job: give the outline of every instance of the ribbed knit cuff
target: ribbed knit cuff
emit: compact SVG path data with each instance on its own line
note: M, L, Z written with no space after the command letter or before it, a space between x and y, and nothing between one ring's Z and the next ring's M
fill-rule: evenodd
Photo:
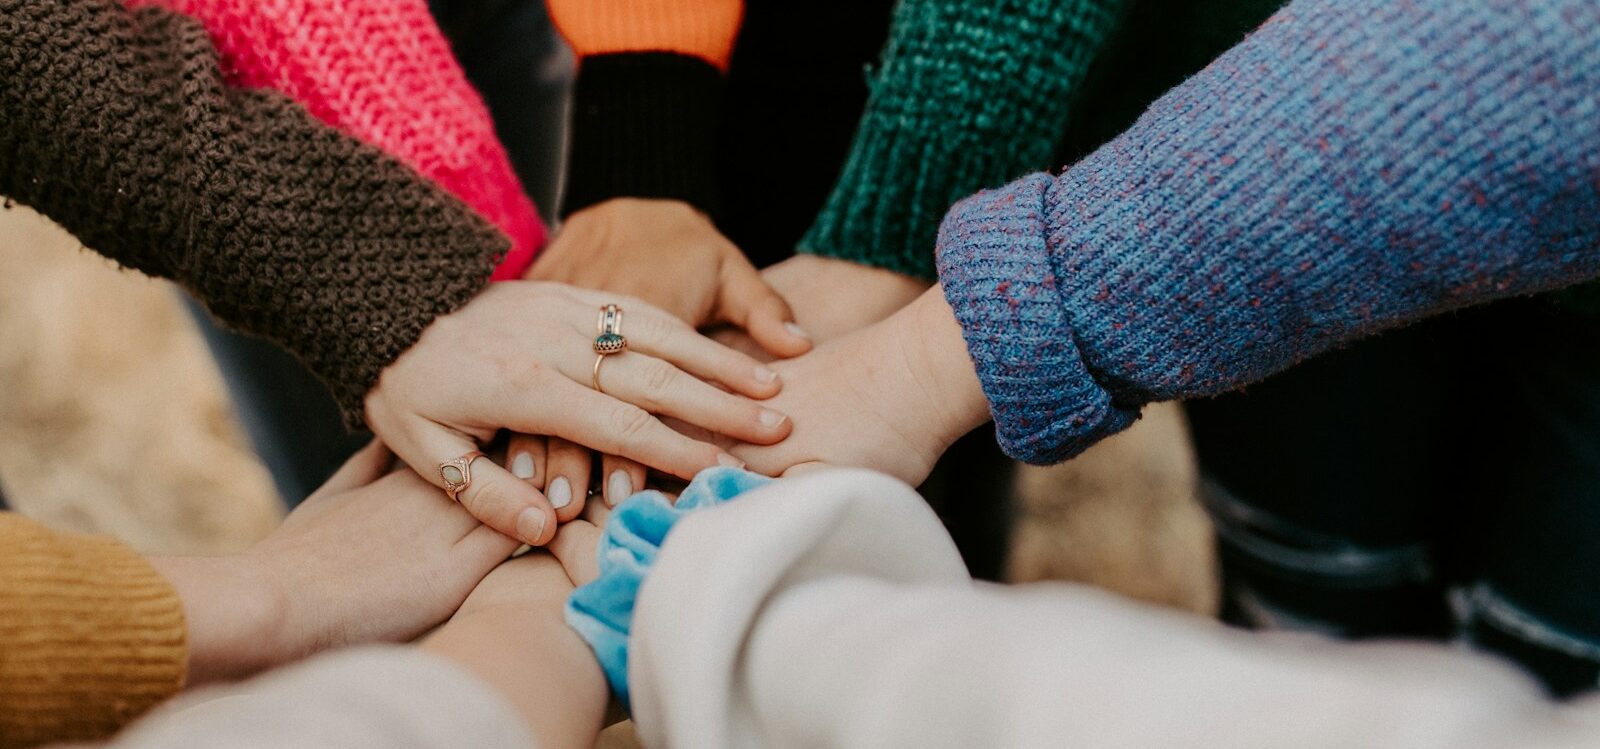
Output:
M1045 167L1066 124L1070 97L1115 21L1119 0L1029 0L1000 8L956 0L903 0L897 9L882 67L871 81L871 95L843 171L816 220L799 244L799 251L832 256L930 279L934 274L933 247L940 218L954 201Z
M649 52L601 55L583 59L575 86L568 173L562 216L619 196L681 200L712 216L717 212L715 165L716 141L725 86L722 74L706 60L678 54Z
M181 689L186 671L186 635L181 603L173 589L148 562L126 546L108 538L59 533L9 513L0 517L0 676L0 746L26 746L49 742L97 739L108 735Z
M1051 464L1072 457L1104 437L1128 427L1138 416L1137 404L1118 404L1087 366L1077 346L1060 289L1070 280L1059 278L1045 238L1051 177L1038 173L998 190L982 192L958 203L943 220L938 241L939 273L946 296L959 322L994 417L999 443L1008 455L1030 463Z

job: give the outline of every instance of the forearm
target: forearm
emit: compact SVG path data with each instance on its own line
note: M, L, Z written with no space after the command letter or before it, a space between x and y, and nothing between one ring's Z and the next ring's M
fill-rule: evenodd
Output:
M475 295L509 243L469 209L381 153L323 126L279 94L227 88L205 30L192 20L161 10L128 11L114 0L76 0L48 3L0 0L0 192L57 220L87 245L129 267L178 281L233 327L274 340L294 352L328 383L353 423L360 420L360 400L382 369L413 343L429 322Z
M908 413L905 423L909 432L931 433L937 441L937 454L941 454L958 439L987 421L990 416L988 403L962 337L962 330L940 287L934 286L897 314L899 318L887 326L905 346L909 373L927 394L923 411L914 421Z
M525 749L535 745L519 719L495 692L450 661L409 647L369 646L335 651L236 685L203 690L179 700L153 718L129 728L108 745L113 749L169 749L173 747L205 746L214 749L254 749L260 747L328 747L381 746L391 749L448 749L460 746L487 749Z
M632 197L680 200L709 215L716 213L715 155L726 72L743 15L743 0L550 0L551 19L579 58L571 125L572 134L562 215L614 198Z
M603 674L585 642L562 620L560 598L544 606L483 611L452 621L420 646L426 651L448 659L498 693L518 714L543 749L591 748L602 725L609 694Z
M939 218L955 200L1045 167L1067 123L1069 105L1090 64L1119 18L1122 0L1029 0L1001 9L959 0L904 0L897 4L881 65L874 71L870 95L842 172L815 222L800 243L800 251L852 260L926 279L935 276L933 246Z
M989 396L1003 444L1013 455L1041 463L1067 458L1131 422L1144 402L1219 393L1255 381L1342 342L1455 308L1574 283L1600 273L1600 197L1592 177L1600 147L1600 114L1590 105L1600 53L1600 10L1577 0L1501 4L1302 0L1157 104L1131 130L1057 177L1036 175L953 208L941 232L941 277Z
M252 557L242 555L225 557L172 557L151 559L150 563L172 587L182 604L188 635L187 684L198 684L243 678L287 660L291 647L283 641L285 603L269 574Z

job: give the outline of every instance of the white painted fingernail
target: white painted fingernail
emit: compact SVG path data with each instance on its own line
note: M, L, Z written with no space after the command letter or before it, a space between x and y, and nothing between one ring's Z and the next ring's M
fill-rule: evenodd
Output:
M615 470L608 479L607 496L607 503L613 506L631 496L633 492L631 479L625 470Z
M756 380L762 384L770 384L777 380L778 376L777 372L770 368L762 366L758 366L755 370Z
M566 477L559 477L552 481L547 490L547 498L553 508L558 510L569 505L572 500L572 492L570 483Z
M793 322L787 322L784 326L788 332L795 336L809 340L811 337L806 331L797 324Z
M515 455L512 462L511 471L515 477L526 480L534 478L535 474L535 464L530 454L526 452L520 452Z
M537 508L530 507L521 512L517 520L516 529L519 538L525 543L532 544L536 543L542 533L545 523L545 514Z
M746 463L726 453L723 453L718 456L717 461L720 465L728 467L744 468Z
M761 409L759 416L760 423L764 426L769 428L779 426L786 418L783 414L769 409Z

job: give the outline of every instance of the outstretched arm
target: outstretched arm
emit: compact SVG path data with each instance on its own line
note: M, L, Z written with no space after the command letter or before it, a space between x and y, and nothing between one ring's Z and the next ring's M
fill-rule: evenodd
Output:
M781 445L735 451L753 467L770 473L809 460L880 467L913 482L960 431L982 421L968 405L984 395L1004 449L1017 458L1040 463L1064 460L1131 423L1146 402L1217 394L1258 380L1341 343L1461 307L1566 286L1600 275L1600 8L1581 0L1458 3L1447 0L1298 0L1206 69L1159 101L1127 132L1059 175L1037 174L958 203L945 218L939 239L942 299L926 298L886 321L777 367L787 386L771 405L796 418L795 433ZM851 415L830 428L824 413Z
M228 87L205 29L191 19L161 9L127 10L114 0L0 0L0 194L39 209L98 252L137 270L178 281L228 324L291 349L330 386L352 424L361 422L361 401L383 368L412 345L432 320L463 305L482 288L508 241L461 203L377 150L326 128L281 94Z
M1130 130L1058 176L1038 175L969 199L951 210L941 231L940 277L988 396L1003 444L1015 456L1034 462L1061 461L1132 422L1143 402L1215 394L1253 382L1336 345L1452 309L1571 284L1600 274L1600 101L1600 7L1578 0L1497 2L1298 0L1185 84L1158 101Z

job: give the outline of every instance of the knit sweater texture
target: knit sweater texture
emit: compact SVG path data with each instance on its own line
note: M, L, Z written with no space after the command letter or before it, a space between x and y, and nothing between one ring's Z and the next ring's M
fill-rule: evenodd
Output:
M1600 275L1600 6L1586 0L1409 0L1297 0L1213 64L1154 104L1131 129L1057 176L1039 174L965 200L950 211L939 234L940 276L991 404L1003 448L1037 464L1065 459L1132 422L1144 402L1216 394L1256 381L1343 342L1449 310L1498 298L1552 289Z
M797 248L802 252L838 257L925 278L935 276L934 244L940 218L956 200L1046 167L1066 125L1072 96L1119 16L1122 0L1010 0L998 3L974 3L963 0L900 0L881 63L870 79L871 93L844 169L821 211Z
M465 304L482 286L509 244L503 235L458 200L377 149L327 128L277 91L233 89L224 82L207 32L198 22L163 9L127 10L114 0L0 0L0 194L29 205L63 225L86 245L130 268L178 281L228 324L274 341L298 355L329 386L352 426L361 424L361 401L382 369L409 347L432 320Z
M574 85L570 148L561 214L566 215L616 197L635 197L679 200L713 216L719 211L714 168L726 73L743 18L744 0L548 0L551 19L578 57L578 74Z
M186 637L182 605L173 589L152 566L132 550L110 539L55 532L12 513L0 513L0 749L33 746L48 742L95 739L106 736L181 689L186 671Z
M266 4L257 0L124 0L129 7L159 6L190 16L204 23L219 53L225 82L235 87L274 89L294 99L320 120L381 149L431 179L482 214L510 237L513 246L493 276L497 279L519 278L545 240L545 228L514 172L508 155L496 136L488 110L466 78L423 0L280 0Z

